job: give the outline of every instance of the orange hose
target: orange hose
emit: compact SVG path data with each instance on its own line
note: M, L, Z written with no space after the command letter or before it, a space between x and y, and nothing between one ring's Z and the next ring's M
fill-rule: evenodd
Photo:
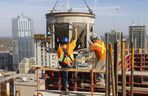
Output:
M94 80L93 69L91 71L91 96L94 96Z

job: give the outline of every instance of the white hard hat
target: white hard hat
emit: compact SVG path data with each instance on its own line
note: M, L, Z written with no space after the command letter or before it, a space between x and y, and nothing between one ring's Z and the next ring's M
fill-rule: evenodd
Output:
M101 39L99 35L98 37L95 33L94 35L90 36L90 40L98 40L99 39L100 40Z

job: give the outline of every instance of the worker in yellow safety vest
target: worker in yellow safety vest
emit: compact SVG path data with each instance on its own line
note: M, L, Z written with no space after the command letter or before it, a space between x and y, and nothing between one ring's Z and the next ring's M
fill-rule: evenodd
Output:
M60 44L58 48L57 55L58 53L59 63L62 68L67 68L72 67L72 63L74 62L74 58L73 51L75 49L77 40L77 33L78 35L76 28L75 30L75 34L74 38L70 43L68 37L64 37L62 40L61 42L60 40ZM68 72L64 71L65 72L62 72L63 81L65 90L66 90L66 94L67 94L69 85L68 82Z
M96 59L96 63L94 67L95 68L100 69L104 69L105 70L106 56L106 48L104 42L101 40L102 39L97 37L99 36L93 35L90 37L90 39L92 42L91 41L89 45L91 50L95 53ZM104 81L104 74L99 74L97 75L96 76L96 80L97 82L95 83L102 84L104 85L105 84Z

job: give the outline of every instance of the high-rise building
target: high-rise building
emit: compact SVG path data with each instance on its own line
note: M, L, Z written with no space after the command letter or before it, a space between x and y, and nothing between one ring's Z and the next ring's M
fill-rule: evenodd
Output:
M107 42L112 43L113 46L115 42L120 41L121 41L121 32L116 32L115 30L111 30L111 32L107 32L106 35L107 33Z
M137 49L142 48L140 49L145 49L146 47L146 40L147 42L146 37L146 26L129 26L129 45L132 39L133 39L134 44L134 48Z
M33 56L33 42L32 38L33 34L33 24L32 19L28 17L23 15L22 13L19 17L18 15L17 18L12 19L12 27L13 43L13 47L14 59L13 57L14 61L14 69L15 71L17 67L18 69L18 63L25 58L29 58Z
M56 52L52 47L51 49L52 45L52 37L51 35L47 38L45 34L35 34L34 37L34 43L35 57L36 65L40 66L53 67L57 68L58 66L58 57ZM48 39L48 43L47 41ZM48 49L50 50L47 50Z
M117 60L120 61L121 57L121 53L120 55L121 49L121 38L122 40L121 36L122 38L122 33L120 32L115 31L117 30L111 30L111 32L107 32L106 34L107 38L107 42L112 44L112 45L114 49L114 44L117 43L117 52L118 56Z

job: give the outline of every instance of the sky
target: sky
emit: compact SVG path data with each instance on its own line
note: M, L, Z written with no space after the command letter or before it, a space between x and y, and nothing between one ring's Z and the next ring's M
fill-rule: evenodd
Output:
M124 34L128 33L128 26L132 25L133 20L134 21L136 26L137 25L148 25L148 0L86 0L88 4L93 11L93 12L96 16L95 21L95 33L102 35L106 32L109 32L114 29L121 32L126 33ZM57 0L0 0L0 37L5 36L12 36L12 30L11 32L12 26L12 18L15 18L22 13L26 16L27 16L33 19L34 25L34 33L45 33L46 31L46 20L45 15L48 11L52 9L56 1ZM74 10L81 11L87 11L87 8L84 3L83 0L59 0L59 2L57 6L57 10L66 10L66 8L73 8Z

